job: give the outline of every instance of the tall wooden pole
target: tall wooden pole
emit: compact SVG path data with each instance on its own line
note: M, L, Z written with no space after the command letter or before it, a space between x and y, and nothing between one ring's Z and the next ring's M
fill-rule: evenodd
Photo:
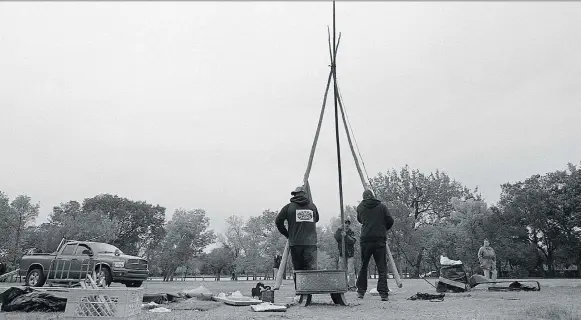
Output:
M335 128L336 142L337 156L339 188L340 211L341 215L341 221L343 230L345 233L345 217L343 201L342 178L340 145L339 132L338 105L338 90L337 86L336 65L336 32L335 1L333 1L333 55L332 68L334 87L334 99L335 121ZM342 234L342 243L343 265L343 269L347 271L347 259L345 239L345 235Z

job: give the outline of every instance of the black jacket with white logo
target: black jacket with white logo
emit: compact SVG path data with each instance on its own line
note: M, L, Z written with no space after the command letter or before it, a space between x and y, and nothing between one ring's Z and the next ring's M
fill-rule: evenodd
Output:
M305 196L299 195L291 198L290 203L283 207L275 219L275 223L280 233L289 239L289 246L300 245L316 245L317 241L316 224L319 220L319 214L316 206L312 203ZM288 231L284 224L285 219L288 223Z

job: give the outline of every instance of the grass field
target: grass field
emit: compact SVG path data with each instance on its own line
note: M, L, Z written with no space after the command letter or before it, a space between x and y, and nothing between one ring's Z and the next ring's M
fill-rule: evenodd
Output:
M313 305L306 307L293 306L283 313L259 313L251 311L250 307L234 307L215 302L199 301L195 299L165 305L172 312L166 313L153 313L143 310L139 319L165 319L169 320L180 319L265 319L271 317L277 319L443 319L581 319L581 279L556 279L540 280L541 292L496 292L488 291L486 286L481 285L466 293L453 294L447 293L444 302L412 301L406 299L418 292L436 293L434 288L421 279L404 280L403 288L397 288L393 280L388 280L392 291L389 302L382 302L379 297L366 295L364 300L358 300L353 292L345 293L350 306L339 306L332 303L329 295L313 295ZM196 288L202 284L214 293L239 291L248 296L256 281L226 281L222 282L180 281L165 283L157 281L149 281L144 284L145 293L169 293ZM0 313L0 320L9 319L28 319L33 320L63 319L63 313ZM281 290L275 292L275 302L282 303L293 301L294 291L292 281L286 280ZM376 280L370 280L370 289L375 286ZM266 281L265 284L272 285L274 281Z

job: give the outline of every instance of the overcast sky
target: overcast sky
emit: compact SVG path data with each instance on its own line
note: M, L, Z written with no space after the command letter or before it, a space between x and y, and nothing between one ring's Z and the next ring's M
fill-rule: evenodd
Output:
M213 228L223 232L224 218L232 214L248 217L268 209L279 210L290 198L289 192L302 181L318 118L328 73L327 25L332 25L332 2L52 2L0 3L0 189L12 198L25 193L41 205L40 223L45 220L54 205L106 193L166 206L168 220L176 208L206 208ZM426 173L440 169L470 188L478 186L488 203L498 201L501 183L523 180L533 174L565 169L568 162L581 162L581 88L581 2L398 3L394 2L337 2L337 30L342 32L337 72L343 99L369 175L408 165ZM333 108L329 104L311 176L313 196L325 223L339 212ZM362 190L345 138L342 147L345 205L358 204Z

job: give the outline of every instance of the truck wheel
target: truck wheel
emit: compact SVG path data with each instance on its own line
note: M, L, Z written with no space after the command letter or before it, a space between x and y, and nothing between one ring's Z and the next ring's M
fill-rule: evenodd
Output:
M98 286L102 286L104 284L109 287L112 282L112 277L111 272L108 267L104 266L98 266L97 269L97 277L96 281Z
M139 287L141 286L143 281L133 281L131 282L127 282L125 283L126 287Z
M27 274L25 281L25 285L27 286L38 287L42 287L44 284L46 280L44 273L41 268L35 268L30 270Z

